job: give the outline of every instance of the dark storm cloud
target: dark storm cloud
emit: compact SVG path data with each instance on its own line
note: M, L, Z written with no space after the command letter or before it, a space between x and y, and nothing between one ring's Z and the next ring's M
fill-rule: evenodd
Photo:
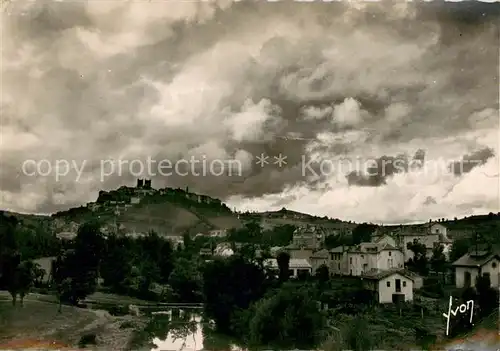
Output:
M455 4L439 3L396 5L375 2L358 11L345 3L296 3L172 4L167 11L150 2L122 5L94 2L11 4L3 14L4 45L2 75L2 131L7 147L0 148L2 163L0 190L9 194L5 207L42 212L50 212L95 199L98 190L134 184L136 176L128 168L101 179L103 159L145 160L149 158L174 162L202 153L210 159L239 159L245 167L241 175L151 175L155 187L184 187L224 199L231 195L258 197L264 194L278 194L288 187L302 184L312 188L325 179L315 164L320 179L309 179L302 170L303 158L313 151L349 157L361 144L390 145L433 136L446 137L471 128L468 118L471 113L498 106L498 28L494 23L497 6L469 4L466 13ZM72 172L62 183L50 177L29 177L19 173L25 159L74 160L83 168L83 175L76 182ZM379 164L370 171L378 175L348 174L350 185L381 186L391 175L404 171L388 165L397 158L386 157L383 170ZM270 156L270 165L259 167L254 157L263 153ZM280 153L287 156L287 164L279 167L271 163ZM419 152L413 158L423 161L425 153ZM355 133L367 131L364 140ZM24 196L23 203L14 199ZM319 142L321 132L326 139Z
M449 167L450 171L456 176L460 176L465 173L469 173L473 168L483 165L491 158L495 156L494 150L490 148L483 148L485 149L478 150L470 154L463 156L461 160L451 163Z
M410 170L415 170L423 166L425 151L420 148L411 159L408 155L402 154L395 156L389 156L385 155L376 159L371 162L367 162L367 170L355 170L346 175L349 186L361 186L378 187L386 184L388 178L396 174L408 172Z

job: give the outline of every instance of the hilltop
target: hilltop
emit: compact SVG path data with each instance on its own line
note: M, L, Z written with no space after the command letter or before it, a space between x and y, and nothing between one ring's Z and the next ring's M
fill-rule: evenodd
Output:
M315 216L283 208L279 211L249 212L240 213L232 210L220 200L204 195L193 193L189 189L169 188L155 189L151 187L151 181L139 179L135 187L123 186L117 189L108 191L101 190L96 201L88 203L84 206L73 208L46 216L5 212L17 218L24 229L31 231L41 230L58 234L66 232L75 233L80 225L86 221L96 218L102 222L105 231L129 234L144 234L152 230L161 235L175 235L205 233L212 230L227 230L233 228L240 228L246 223L251 221L258 222L266 230L277 226L288 225L299 226L312 225L323 228L331 234L341 234L350 233L359 223L333 218ZM485 232L500 235L500 213L449 219L441 219L436 222L446 226L453 237L468 236L478 232ZM381 230L389 232L399 230L417 230L426 223L421 224L376 226Z

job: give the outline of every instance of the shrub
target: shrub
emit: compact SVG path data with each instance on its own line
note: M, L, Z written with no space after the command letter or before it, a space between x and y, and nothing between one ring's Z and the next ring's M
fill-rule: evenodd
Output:
M96 334L94 333L89 333L91 334L86 334L81 337L78 344L80 348L84 348L88 345L96 345L97 343L96 338Z

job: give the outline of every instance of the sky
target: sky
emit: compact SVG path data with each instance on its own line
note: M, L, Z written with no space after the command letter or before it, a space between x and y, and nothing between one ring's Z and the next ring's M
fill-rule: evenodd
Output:
M135 185L137 177L152 179L153 188L178 187L220 198L232 208L257 211L286 209L358 222L405 223L499 212L499 5L480 3L329 2L299 3L287 1L276 2L82 1L3 2L1 19L2 47L1 60L0 209L28 213L51 213L95 201L99 191Z

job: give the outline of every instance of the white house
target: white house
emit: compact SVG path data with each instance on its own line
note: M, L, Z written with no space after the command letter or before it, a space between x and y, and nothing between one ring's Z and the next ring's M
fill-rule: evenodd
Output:
M299 247L293 244L291 244L283 248L289 254L291 259L302 259L309 260L312 255L314 250L311 248L303 247Z
M397 270L372 270L363 274L361 277L364 287L368 289L376 292L378 302L382 304L395 302L398 300L404 302L413 301L413 281L411 277L404 272Z
M444 225L434 222L430 222L425 225L425 228L427 228L428 234L437 234L442 235L447 238L447 227L444 226Z
M167 239L171 242L174 247L174 248L181 247L184 245L184 240L183 236L179 236L171 235L172 236L167 236Z
M227 257L231 256L235 253L234 252L229 243L219 243L214 250L214 255L218 256Z
M388 244L395 247L397 246L396 240L392 237L386 234L382 234L384 235L377 236L372 238L372 242L380 245L384 244Z
M227 230L223 229L219 229L215 230L210 230L208 233L209 236L212 237L218 237L222 238L227 236Z
M429 259L431 257L434 246L440 243L440 234L429 234L426 232L406 232L398 234L398 245L403 251L406 262L414 256L413 251L410 250L409 245L415 242L418 242L422 244L426 247L426 255Z
M76 232L71 232L65 231L67 232L60 232L56 234L56 237L61 240L72 240L76 238L77 234Z
M500 255L496 253L485 251L473 251L460 258L452 264L455 269L455 280L457 289L470 286L475 286L476 278L480 275L489 275L492 287L499 287L500 275Z
M349 249L347 256L348 261L347 264L348 270L344 273L346 274L358 276L364 273L375 269L378 270L389 270L397 268L400 269L404 268L404 257L403 253L400 249L389 244L366 243L362 243Z
M291 258L289 262L289 273L291 277L296 278L302 274L307 274L312 275L312 267L308 260L304 259L295 259ZM278 264L277 259L269 259L264 262L264 266L272 271L279 272L279 268Z
M326 236L323 229L315 226L308 225L306 226L297 228L293 233L292 244L297 247L313 249L319 249L324 241Z

